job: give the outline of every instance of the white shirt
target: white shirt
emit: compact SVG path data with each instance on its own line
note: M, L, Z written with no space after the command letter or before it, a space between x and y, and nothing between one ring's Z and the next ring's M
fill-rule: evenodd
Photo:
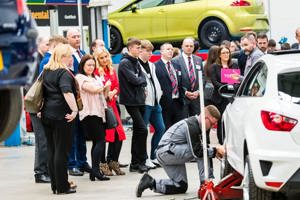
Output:
M172 60L168 61L162 58L161 59L165 65L165 67L169 75L169 71L167 66L167 62L169 62L173 73L175 77L177 84L177 88L178 86L178 80L176 72L171 62L171 61ZM178 90L177 95L172 95L172 97L173 99L178 98L179 98L179 92ZM179 91L179 88L178 89Z
M188 57L192 58L191 59L191 61L193 68L195 66L194 63L192 54L189 56L187 56L183 51L182 55L184 59L184 61L186 65L187 72L189 73L189 66ZM194 75L196 78L195 69L194 71Z

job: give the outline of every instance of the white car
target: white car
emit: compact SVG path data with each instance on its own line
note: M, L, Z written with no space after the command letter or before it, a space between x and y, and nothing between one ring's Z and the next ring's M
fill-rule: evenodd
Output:
M227 151L227 161L233 169L243 175L242 187L244 200L269 200L273 199L274 192L289 193L297 191L300 192L300 88L300 52L291 51L287 52L278 53L278 55L266 55L259 59L245 78L241 84L236 94L226 94L221 92L223 97L227 96L230 101L223 115L223 134L225 134L225 139L224 143Z

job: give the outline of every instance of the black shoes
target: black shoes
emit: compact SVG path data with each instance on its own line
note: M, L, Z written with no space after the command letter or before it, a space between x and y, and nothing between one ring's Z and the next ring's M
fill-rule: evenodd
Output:
M58 195L65 194L69 194L76 193L76 189L74 188L69 188L67 191L63 192L57 192Z
M48 175L40 174L36 174L35 177L35 182L38 183L50 183L51 181L50 177Z
M148 172L149 170L149 169L146 165L134 164L130 164L129 171L132 172L137 172L141 173Z
M90 174L90 177L89 177L91 181L95 181L95 177L96 178L101 181L107 181L111 179L103 174L104 173L98 172L93 172L93 170Z
M142 192L146 189L148 188L152 190L155 188L155 180L147 173L145 173L141 179L137 187L136 192L136 197L140 197L142 196Z
M80 171L84 173L84 172L91 173L92 171L92 169L90 165L86 163L83 167L79 169Z
M69 174L69 175L74 176L83 176L84 174L84 172L82 172L78 169L77 168L73 168L68 170Z

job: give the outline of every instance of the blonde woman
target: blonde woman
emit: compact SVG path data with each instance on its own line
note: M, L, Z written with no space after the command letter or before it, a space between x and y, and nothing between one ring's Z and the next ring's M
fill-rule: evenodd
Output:
M106 153L102 154L101 165L101 170L107 175L113 175L112 172L113 171L118 175L126 175L121 169L118 161L122 145L122 141L126 139L125 133L122 124L119 113L117 108L116 101L119 94L119 84L116 72L112 66L112 62L111 57L109 53L106 49L100 49L95 52L94 55L97 60L98 64L98 73L104 77L104 83L110 81L111 83L110 91L108 92L107 103L108 106L111 107L116 117L118 122L118 126L113 129L106 129L106 141L109 142L107 157L107 161L105 161L105 154Z
M68 155L71 149L72 137L71 132L73 121L76 117L78 110L74 94L76 93L74 79L68 70L68 66L72 66L72 52L71 47L67 44L60 44L55 47L48 63L44 66L43 77L43 90L44 104L41 113L42 121L47 139L48 151L48 161L49 173L51 180L51 187L54 194L67 194L76 192L76 186L68 181L67 167L68 165Z

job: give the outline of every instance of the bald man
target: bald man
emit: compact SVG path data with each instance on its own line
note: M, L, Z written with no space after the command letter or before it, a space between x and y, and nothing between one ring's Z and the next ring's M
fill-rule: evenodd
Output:
M183 40L182 47L182 54L172 59L172 63L178 72L179 77L179 81L181 84L181 89L180 87L181 92L184 96L184 117L192 116L200 113L199 96L199 91L198 76L198 72L200 69L203 73L202 59L194 54L193 56L194 46L194 38L188 37Z

